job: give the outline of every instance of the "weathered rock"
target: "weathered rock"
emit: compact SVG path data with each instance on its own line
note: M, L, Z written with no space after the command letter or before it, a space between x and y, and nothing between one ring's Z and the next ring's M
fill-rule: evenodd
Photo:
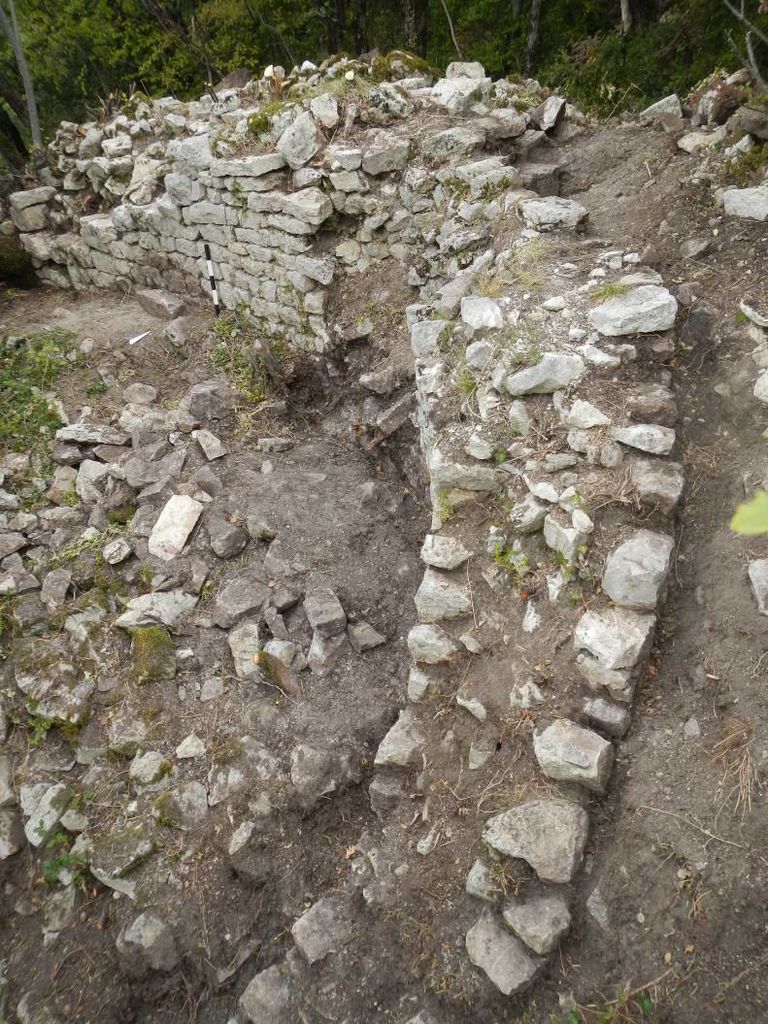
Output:
M625 427L611 427L611 435L613 439L627 446L653 454L666 455L670 453L675 444L676 436L674 429L650 424L637 424Z
M138 289L135 293L135 298L146 312L155 317L173 319L177 318L184 312L185 302L183 298L161 289Z
M374 764L378 767L419 767L422 762L422 750L427 739L421 730L411 709L402 710L398 719L382 740L376 754Z
M579 805L558 799L532 799L513 809L494 816L486 824L482 837L486 843L504 855L525 860L543 881L566 883L571 881L581 862L588 833L588 815Z
M570 928L571 918L566 900L559 893L532 897L524 900L516 899L509 903L503 913L504 922L521 940L537 954L546 955L554 949Z
M585 364L582 358L574 354L549 352L543 354L540 361L535 365L513 373L503 379L502 386L505 392L514 397L530 394L548 394L565 387L583 374L585 370Z
M750 562L748 568L748 574L754 597L757 603L760 614L764 615L768 615L768 559L757 559Z
M490 89L491 80L484 78L461 78L451 79L445 78L438 81L432 88L431 94L433 102L453 112L466 110L475 103L481 101Z
M272 592L260 578L257 570L248 569L221 589L216 598L212 614L213 623L225 629L230 628L246 615L257 612L263 608L270 599Z
M500 886L485 862L478 857L474 862L468 874L465 887L467 893L480 899L489 904L494 904L502 892Z
M239 1002L240 1009L251 1024L292 1024L295 1019L294 1006L295 999L294 982L285 963L274 965L256 975L246 988Z
M153 804L152 813L160 824L186 831L192 831L203 824L207 816L209 808L206 788L202 783L195 781L188 781L156 798Z
M262 648L259 628L256 623L247 622L241 625L231 631L228 636L228 642L233 656L236 674L240 678L250 678L258 675L259 671L257 657Z
M431 569L427 569L415 597L416 610L420 622L431 623L462 617L470 613L472 608L472 599L468 588L461 582Z
M547 231L559 229L569 229L574 230L588 218L588 211L576 201L553 196L534 199L525 199L519 205L520 214L528 227L543 231Z
M667 514L674 513L682 496L685 482L683 467L679 464L670 462L662 463L655 461L637 459L630 462L630 479L639 499L644 505L656 508Z
M477 296L466 296L461 299L461 319L471 330L476 331L484 329L498 329L502 327L504 322L500 307L494 299Z
M214 434L207 430L202 429L192 431L192 437L196 440L205 456L208 461L213 461L221 458L228 454L228 450Z
M130 436L124 432L107 425L80 422L59 428L56 432L56 439L60 441L73 442L80 444L102 444L122 446L130 443Z
M320 147L317 127L311 113L304 111L296 119L283 133L277 143L276 149L291 169L295 170L303 166L313 157Z
M102 553L105 562L110 565L117 565L123 562L132 555L133 550L128 542L125 538L117 538L104 546Z
M682 118L683 114L678 94L674 93L652 104L639 113L638 117L644 121L654 121L666 115L672 115L673 117Z
M678 306L677 301L666 288L655 285L643 285L610 299L589 312L589 322L604 336L620 336L639 333L654 333L670 329L674 324Z
M331 896L320 899L295 922L291 928L291 933L297 946L308 962L312 964L323 959L333 952L337 951L351 939L351 919L349 901L341 897Z
M74 795L71 789L62 783L49 786L45 784L33 787L22 787L21 798L22 811L27 818L24 828L25 837L32 846L39 847L48 839L66 810ZM31 791L25 796L25 789Z
M147 970L169 973L177 967L180 961L180 957L172 929L159 915L150 911L145 911L123 928L116 941L116 946L123 960L123 965L131 974L142 973Z
M181 554L188 539L195 527L204 508L203 504L186 495L173 495L166 504L153 528L148 541L148 551L166 562Z
M674 544L673 539L666 535L646 530L640 530L611 553L606 560L602 583L602 590L618 605L641 610L654 610L661 596L669 570Z
M768 221L768 186L762 185L753 188L733 189L727 189L723 194L724 212L729 215L761 222Z
M386 637L380 633L369 623L365 621L360 621L347 626L347 634L352 648L358 653L362 653L366 651L371 650L386 643Z
M304 610L311 627L321 638L326 639L339 635L347 628L347 618L341 603L335 593L328 586L307 591L304 601Z
M441 535L426 534L420 554L421 559L427 564L436 568L449 570L454 569L466 562L471 554L459 540Z
M534 736L534 751L539 764L545 775L558 781L578 783L595 792L603 792L607 783L613 759L613 749L611 744L590 730L585 729L566 719L560 719Z
M606 733L619 738L624 736L629 726L629 714L626 709L603 698L585 698L582 705L584 713L587 717Z
M51 638L21 637L13 641L12 647L13 663L16 684L25 696L34 706L36 716L45 721L62 723L81 724L86 720L90 711L92 697L96 685L94 679L78 672L63 636L56 636Z
M23 834L19 814L15 808L1 808L0 813L0 861L6 860L20 851L23 845Z
M482 969L494 985L505 995L511 995L522 991L529 987L543 965L543 961L531 956L524 945L503 926L492 911L486 909L466 936L466 949L471 962Z
M124 613L114 621L117 626L126 629L158 623L174 628L194 608L198 601L198 597L177 589L164 592L146 594L130 600Z
M414 661L430 664L435 664L452 660L459 653L459 648L439 626L423 624L413 627L408 634L408 647Z
M574 633L574 645L577 650L586 650L607 669L621 669L634 667L648 650L655 625L655 616L648 614L640 614L621 607L602 612L586 611L577 624Z
M206 520L206 527L208 532L211 548L218 557L224 559L230 559L242 552L248 542L248 535L237 522L232 522L220 515L211 515Z

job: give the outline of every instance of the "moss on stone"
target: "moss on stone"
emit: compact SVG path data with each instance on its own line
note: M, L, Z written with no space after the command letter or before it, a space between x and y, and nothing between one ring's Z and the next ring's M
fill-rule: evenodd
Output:
M176 673L175 646L167 630L159 626L144 626L131 630L132 642L131 654L132 658L131 674L134 680L140 684L174 678Z
M441 72L432 66L425 60L410 52L399 50L394 50L385 55L374 58L372 65L372 77L378 82L421 74L439 77Z

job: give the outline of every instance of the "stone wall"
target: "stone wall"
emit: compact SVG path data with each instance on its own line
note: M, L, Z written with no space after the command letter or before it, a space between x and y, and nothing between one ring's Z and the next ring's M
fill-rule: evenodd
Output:
M519 171L507 166L512 155L531 152L562 117L566 104L557 98L537 114L532 105L545 97L536 83L491 82L479 64L453 64L435 85L426 73L413 74L405 55L387 64L396 81L375 83L369 66L347 60L319 69L307 63L285 80L274 73L244 88L185 104L171 98L138 100L106 123L62 124L48 150L49 164L40 175L41 185L10 196L11 216L42 281L74 289L147 287L209 296L203 245L209 243L222 302L229 309L242 303L273 332L278 332L300 347L323 351L331 342L324 316L327 290L339 273L364 269L373 261L392 258L408 267L415 287L443 273L449 279L473 258L500 206L483 204L519 182ZM475 161L466 173L454 166L502 143L507 153ZM445 205L455 198L458 217L446 219Z

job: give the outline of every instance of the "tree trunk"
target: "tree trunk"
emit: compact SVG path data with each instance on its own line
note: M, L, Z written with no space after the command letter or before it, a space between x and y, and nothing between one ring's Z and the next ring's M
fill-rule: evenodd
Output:
M358 55L367 51L368 47L367 28L367 10L368 4L367 0L353 0L353 33L355 52Z
M404 0L403 5L403 29L404 49L411 51L415 51L416 47L416 34L414 5L413 0Z
M415 0L415 21L416 43L416 51L422 58L426 57L429 38L429 0Z
M526 75L530 75L534 64L534 60L539 38L541 14L542 4L543 0L532 0L531 5L528 36L527 40L524 63L524 70Z
M22 137L12 119L0 102L0 153L13 171L18 172L22 171L28 155L26 146Z
M632 14L631 4L630 0L620 0L622 28L623 34L627 35L631 32L633 19Z
M42 142L37 105L34 88L22 45L14 0L9 0L10 22L4 7L0 1L0 28L8 38L13 49L26 97L29 127L33 145L38 148L42 148Z
M458 43L450 13L447 6L446 0L440 0L449 28L453 44L460 61L463 61L464 58Z

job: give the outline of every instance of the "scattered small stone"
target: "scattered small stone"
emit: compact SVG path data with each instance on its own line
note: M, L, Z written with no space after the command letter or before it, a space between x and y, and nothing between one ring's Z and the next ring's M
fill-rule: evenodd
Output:
M180 961L180 957L172 930L162 918L150 911L145 911L121 931L116 941L117 948L122 958L123 965L131 974L142 973L147 970L169 973L176 969Z
M357 654L376 648L386 642L386 637L381 634L369 623L365 621L360 621L353 624L349 624L347 628L347 634L351 645Z
M407 708L401 712L397 721L390 729L381 742L376 753L374 764L378 767L416 767L422 764L422 752L426 738L418 725L411 709Z
M192 759L204 756L206 752L206 746L205 742L193 733L183 739L176 748L175 754L178 759Z
M337 636L345 630L347 625L347 616L335 592L326 586L308 591L304 600L304 610L311 627L321 638L328 639Z
M191 436L196 440L205 456L208 461L213 461L221 458L228 454L228 450L216 436L211 432L205 429L193 430Z

